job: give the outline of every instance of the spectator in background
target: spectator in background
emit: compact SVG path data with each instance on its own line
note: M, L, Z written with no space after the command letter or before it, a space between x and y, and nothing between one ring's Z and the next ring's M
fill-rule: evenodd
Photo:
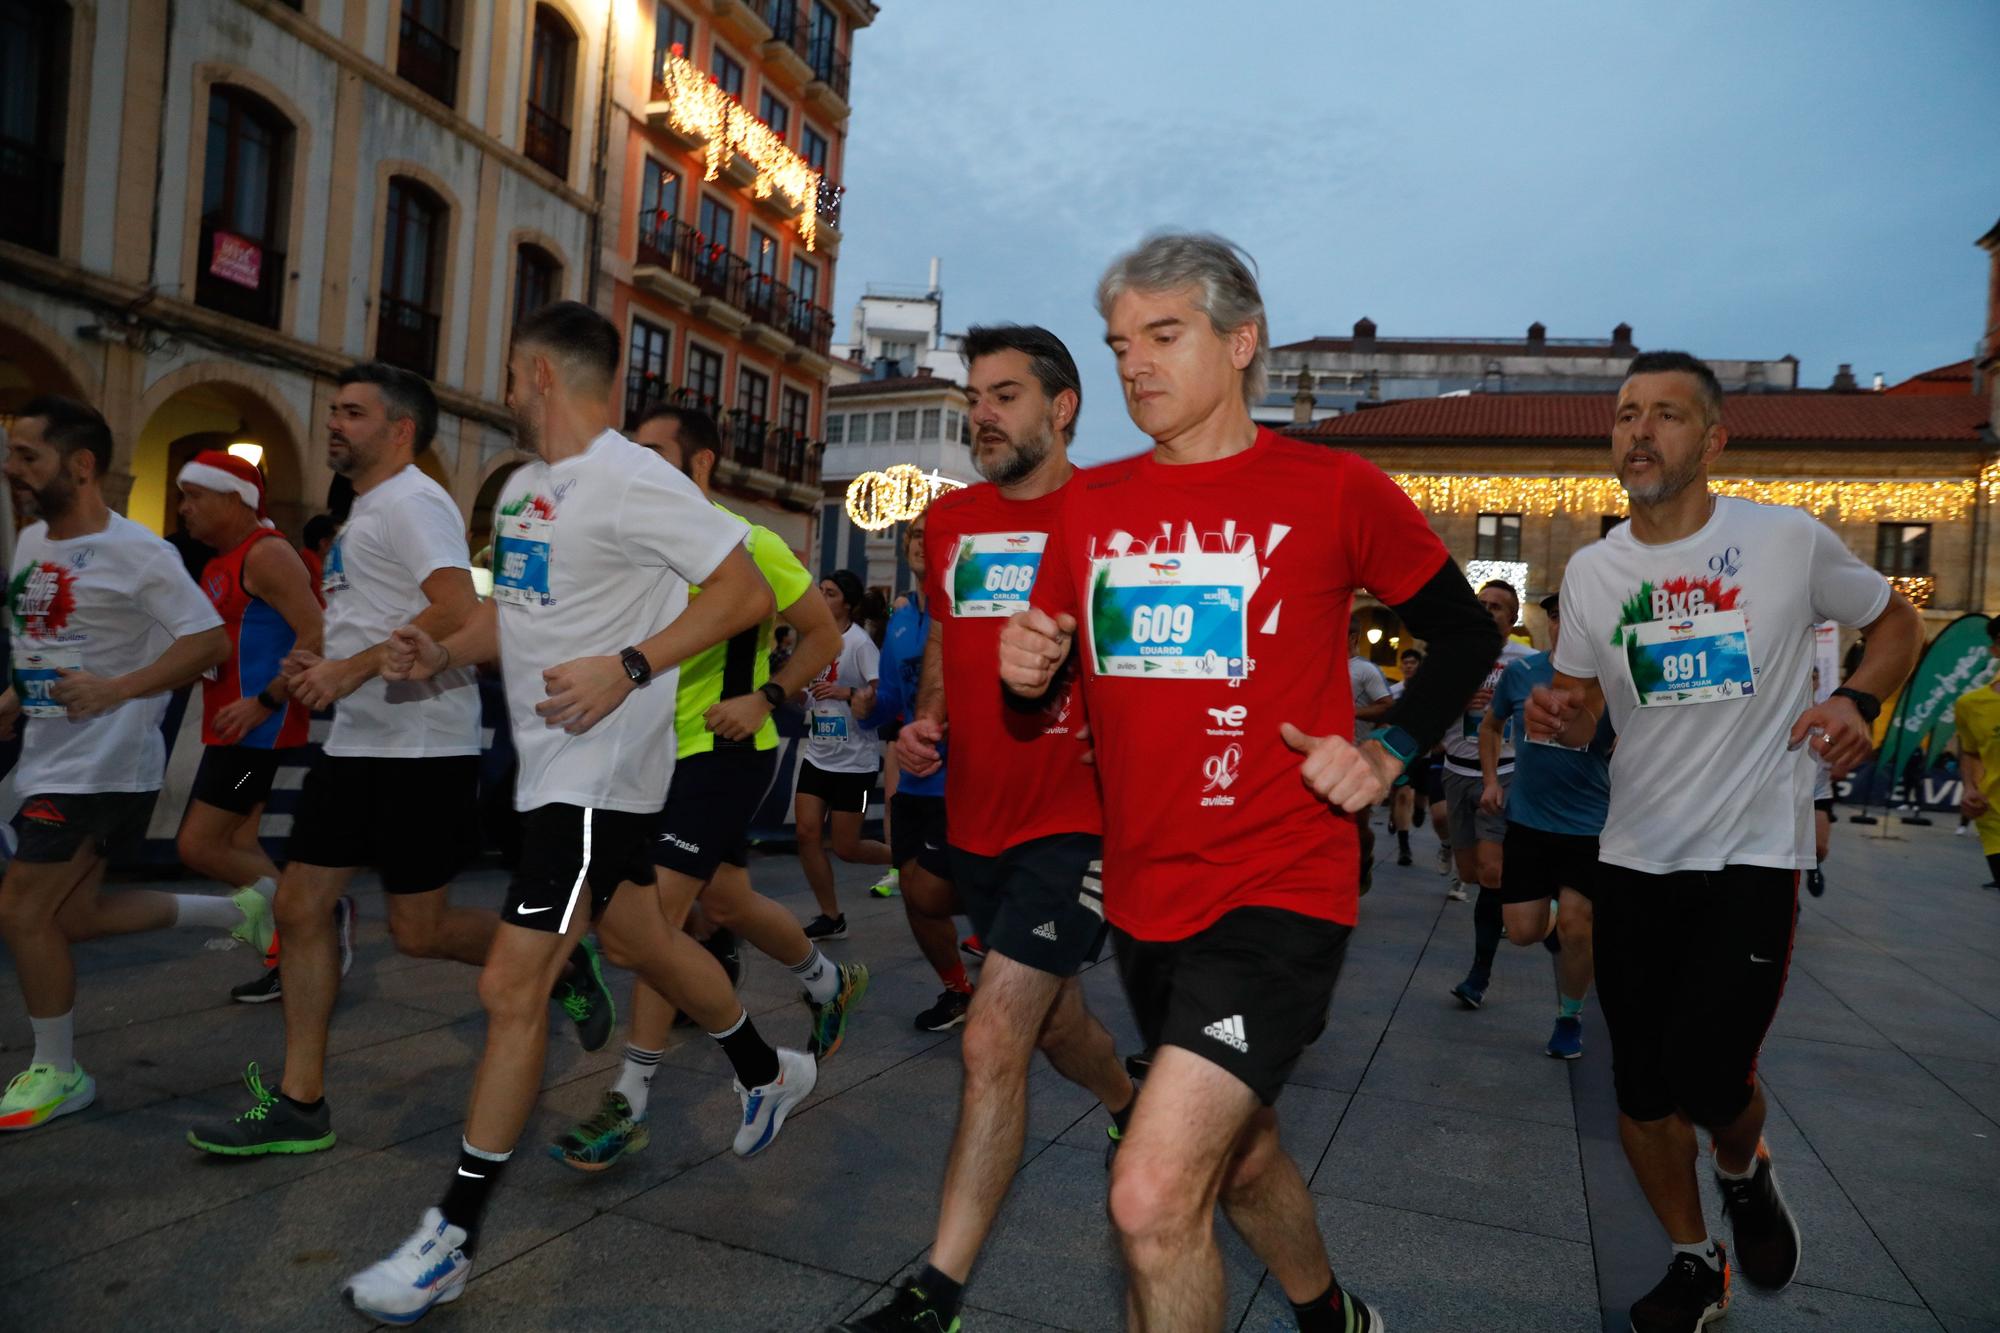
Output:
M330 514L318 514L308 520L304 529L300 550L316 594L320 594L325 559L337 533L338 525ZM321 595L322 607L325 598Z
M1364 656L1362 630L1350 623L1348 670L1355 716L1354 742L1357 746L1365 742L1381 717L1386 714L1394 702L1388 683L1378 668ZM1365 895L1372 887L1372 869L1375 838L1372 827L1372 807L1355 812L1360 842L1360 892Z

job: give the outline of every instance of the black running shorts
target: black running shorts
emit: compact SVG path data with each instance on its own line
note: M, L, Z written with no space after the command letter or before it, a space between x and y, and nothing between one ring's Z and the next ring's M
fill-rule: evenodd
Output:
M1611 1039L1615 1093L1620 1111L1637 1121L1656 1121L1679 1111L1706 1128L1727 1125L1745 1109L1753 1093L1758 1055L1784 989L1797 915L1797 871L1747 865L1655 875L1603 862L1594 899L1593 943L1599 1004Z
M206 745L192 787L192 799L234 814L246 815L268 799L277 769L286 758L299 755L296 749L279 750L259 747Z
M143 837L158 791L139 792L53 793L30 795L11 821L18 843L14 859L27 864L67 863L87 842L95 854L109 858L133 850Z
M858 773L837 772L821 769L808 760L802 762L799 770L796 794L814 796L824 801L832 812L865 814L877 774L872 772Z
M1197 934L1178 941L1143 942L1115 929L1112 934L1121 979L1146 1048L1174 1045L1216 1064L1248 1086L1264 1105L1272 1105L1304 1050L1321 1034L1352 928L1277 908L1249 907L1232 910Z
M600 915L621 882L651 884L653 877L652 841L658 822L658 814L591 809L554 802L521 814L523 839L519 862L509 885L501 916L503 923L560 934L567 931L578 910L587 911L591 920Z
M386 892L394 894L424 892L442 888L477 854L479 843L478 783L481 760L477 755L416 758L329 755L320 753L305 778L287 847L287 859L328 868L375 867Z
M948 881L952 875L947 830L945 798L938 796L914 795L898 792L890 799L890 825L892 864L899 869L915 859L924 870Z
M960 903L988 950L1056 977L1070 977L1100 956L1106 931L1102 906L1101 869L1102 839L1096 834L1068 833L1031 839L989 857L950 848L951 877Z
M1506 905L1554 899L1561 888L1569 888L1591 899L1598 874L1599 839L1594 836L1556 833L1508 821L1503 846L1502 900Z
M747 865L750 827L771 783L776 764L777 750L720 747L677 760L652 847L652 862L662 868L706 883L720 864Z

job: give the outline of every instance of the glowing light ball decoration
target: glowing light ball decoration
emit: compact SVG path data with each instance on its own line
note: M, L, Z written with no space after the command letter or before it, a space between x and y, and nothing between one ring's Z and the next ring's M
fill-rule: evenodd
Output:
M867 531L879 531L919 516L936 496L964 484L941 476L934 471L927 474L911 464L896 464L878 472L863 473L851 481L845 493L844 505L849 518L858 527Z

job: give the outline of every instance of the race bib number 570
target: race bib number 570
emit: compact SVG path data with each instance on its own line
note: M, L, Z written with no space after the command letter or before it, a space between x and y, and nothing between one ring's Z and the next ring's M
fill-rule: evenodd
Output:
M1205 679L1237 679L1247 675L1247 603L1259 577L1255 555L1247 552L1238 554L1133 555L1099 559L1092 566L1088 627L1097 674Z

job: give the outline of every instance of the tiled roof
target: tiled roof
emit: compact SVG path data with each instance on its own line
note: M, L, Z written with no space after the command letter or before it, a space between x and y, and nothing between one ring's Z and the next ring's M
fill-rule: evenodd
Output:
M831 386L829 390L829 398L851 398L928 391L963 391L956 382L946 378L934 376L905 376L862 381Z
M1627 360L1638 353L1635 347L1602 342L1568 340L1531 343L1524 339L1474 340L1434 340L1419 338L1376 338L1364 340L1348 336L1323 336L1275 346L1273 352L1317 353L1322 352L1357 352L1378 355L1443 355L1447 356L1617 358Z
M1928 370L1886 389L1885 393L1902 396L1915 395L1971 394L1974 375L1973 362L1969 359Z

